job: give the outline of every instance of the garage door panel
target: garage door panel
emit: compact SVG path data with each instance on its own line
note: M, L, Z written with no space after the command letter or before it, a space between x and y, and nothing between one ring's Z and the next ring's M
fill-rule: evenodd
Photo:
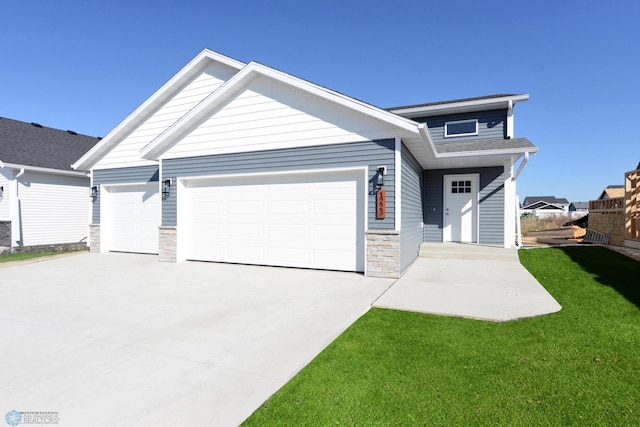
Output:
M105 231L109 234L105 237L105 241L109 242L108 249L114 251L146 253L158 253L158 227L160 223L160 205L161 201L157 183L152 184L105 187L108 195L103 204L107 214L103 216Z
M266 226L266 237L271 241L276 241L281 238L296 239L302 239L306 240L310 237L309 226L306 224L288 224L273 224Z
M230 179L193 180L185 183L187 205L182 229L189 229L184 250L185 258L189 259L358 271L362 270L364 254L364 202L357 192L364 191L364 177L351 172L339 174L306 174L259 176Z

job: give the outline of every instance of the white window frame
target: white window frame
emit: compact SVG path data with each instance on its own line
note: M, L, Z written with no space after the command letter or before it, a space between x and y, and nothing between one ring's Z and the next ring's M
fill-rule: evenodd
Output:
M470 119L466 120L462 120L445 122L444 127L444 138L449 138L467 136L473 136L478 135L478 119ZM451 124L461 124L464 123L475 123L475 132L469 133L452 134L448 134L448 126Z

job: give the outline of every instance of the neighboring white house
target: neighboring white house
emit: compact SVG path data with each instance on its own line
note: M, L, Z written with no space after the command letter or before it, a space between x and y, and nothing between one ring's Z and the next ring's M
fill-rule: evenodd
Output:
M569 208L570 204L566 198L557 198L554 196L532 196L526 197L520 209L521 214L529 214L541 218L556 216L569 215Z
M89 179L86 173L72 169L70 164L99 142L98 138L80 135L72 131L58 130L42 126L36 123L28 123L0 117L0 247L15 249L22 247L68 244L86 242L88 235L89 209Z

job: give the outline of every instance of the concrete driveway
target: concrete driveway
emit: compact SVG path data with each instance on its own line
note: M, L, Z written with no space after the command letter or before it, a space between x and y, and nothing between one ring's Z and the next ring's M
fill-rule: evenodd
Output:
M62 426L110 426L118 424L138 426L212 425L221 426L239 424L369 308L373 302L394 282L389 279L374 279L348 273L206 263L159 263L155 256L110 253L106 254L84 253L0 269L0 336L4 344L0 355L0 413L2 417L11 410L26 412L55 412Z

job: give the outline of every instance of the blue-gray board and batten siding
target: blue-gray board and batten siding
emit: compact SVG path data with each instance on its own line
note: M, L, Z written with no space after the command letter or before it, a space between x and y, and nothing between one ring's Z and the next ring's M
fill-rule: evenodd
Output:
M423 221L423 208L422 204L423 194L423 170L421 166L403 143L401 154L401 210L400 259L401 271L405 271L418 256L420 247L423 241L423 230L421 225Z
M427 122L430 135L434 144L445 144L451 142L482 140L501 139L506 138L506 124L507 109L494 110L466 113L462 113L414 119L419 122ZM478 119L478 135L454 137L444 138L444 127L446 122L465 120L471 119Z
M479 244L494 245L502 245L504 241L504 168L500 167L486 167L488 168L431 170L424 171L424 199L423 203L424 215L424 242L443 242L443 224L444 190L443 185L445 175L460 174L479 174L479 204L478 208L479 222Z
M394 229L395 205L395 139L381 140L311 147L271 150L255 152L226 154L162 160L162 179L172 179L175 183L178 178L255 173L262 173L356 167L368 167L369 188L368 207L368 229ZM387 173L384 179L384 185L387 192L387 210L385 219L376 219L375 194L372 190L372 180L378 166L387 166ZM177 226L176 191L172 191L170 195L162 204L162 226Z
M159 167L154 164L149 166L145 166L121 168L98 170L93 170L93 185L98 186L102 185L135 183L158 182L159 178ZM100 224L100 197L99 195L93 203L92 210L92 224Z

